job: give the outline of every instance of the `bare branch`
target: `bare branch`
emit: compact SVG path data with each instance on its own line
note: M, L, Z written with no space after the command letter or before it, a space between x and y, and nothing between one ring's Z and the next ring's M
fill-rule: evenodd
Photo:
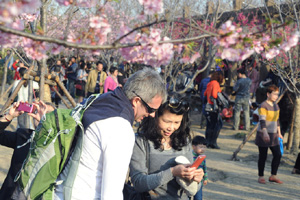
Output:
M78 44L50 37L43 36L39 35L35 35L28 33L16 30L0 25L0 31L13 34L16 35L25 37L37 41L43 41L51 43L55 43L59 45L61 45L65 47L72 48L90 50L105 50L114 49L125 48L129 47L140 46L140 43L125 44L107 45L96 45ZM200 39L206 38L213 37L212 35L208 34L205 34L195 37L173 40L160 41L159 44L170 43L185 43L199 40Z

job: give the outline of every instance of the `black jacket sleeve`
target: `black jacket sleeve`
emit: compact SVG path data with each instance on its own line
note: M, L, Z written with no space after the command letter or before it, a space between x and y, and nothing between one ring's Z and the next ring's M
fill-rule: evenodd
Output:
M9 131L5 131L5 128L11 123L9 122L0 122L0 144L7 147L14 148L16 147L17 139L17 134L14 132Z

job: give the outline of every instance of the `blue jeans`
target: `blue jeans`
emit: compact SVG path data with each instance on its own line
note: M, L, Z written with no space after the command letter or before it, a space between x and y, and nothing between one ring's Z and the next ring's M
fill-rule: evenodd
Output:
M233 125L234 130L238 130L239 128L240 121L240 117L241 107L243 110L244 116L244 120L245 130L250 130L250 122L249 105L249 98L237 98L235 99L234 112L234 127Z
M194 197L194 200L202 200L202 193L203 183L202 183L201 187Z

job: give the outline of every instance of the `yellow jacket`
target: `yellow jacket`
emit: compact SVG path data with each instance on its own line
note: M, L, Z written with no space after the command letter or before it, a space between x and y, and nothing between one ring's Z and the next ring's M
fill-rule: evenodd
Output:
M87 81L86 88L86 92L94 93L96 85L98 73L99 71L96 69L92 70L91 70L88 76ZM102 83L102 86L100 86L100 94L104 93L103 92L103 87L105 80L107 76L107 74L105 72L101 71L100 79L100 83Z

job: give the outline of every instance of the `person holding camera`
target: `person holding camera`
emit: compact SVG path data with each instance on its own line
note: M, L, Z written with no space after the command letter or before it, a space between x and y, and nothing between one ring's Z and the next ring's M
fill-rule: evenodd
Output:
M14 149L9 170L0 191L0 199L10 199L17 185L17 184L14 180L17 174L20 170L24 161L26 158L29 151L30 144L30 140L32 133L35 130L30 129L20 128L14 132L5 130L10 124L13 119L21 115L24 115L24 111L19 111L18 108L21 102L15 102L10 108L8 112L0 117L0 144L7 147ZM36 107L36 112L32 113L27 113L34 118L34 124L36 128L40 120L46 113L55 110L54 106L49 103L45 104L44 102L40 101L32 104Z

